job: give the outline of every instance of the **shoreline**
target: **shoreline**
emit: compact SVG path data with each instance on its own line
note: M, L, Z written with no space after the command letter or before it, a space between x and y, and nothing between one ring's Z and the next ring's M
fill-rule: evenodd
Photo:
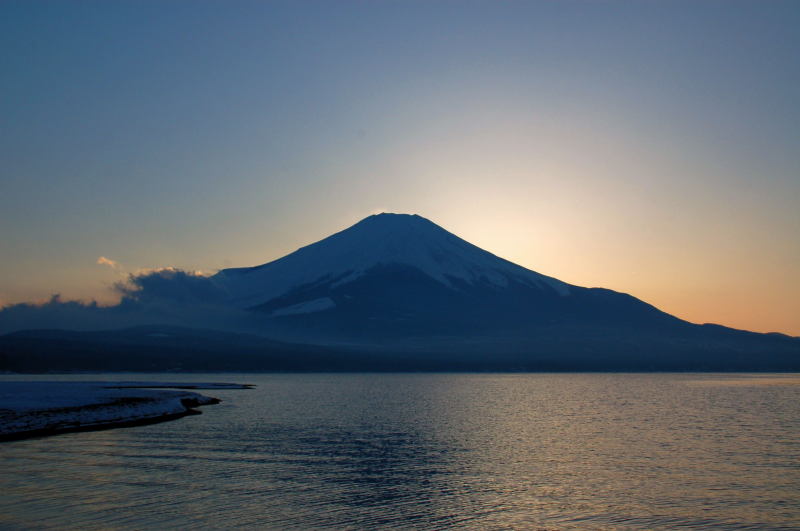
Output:
M202 414L202 411L187 408L185 412L166 414L156 417L145 418L120 421L111 421L104 423L58 428L44 428L33 430L9 433L0 435L0 443L5 442L10 442L28 439L52 436L70 433L72 433L109 430L112 429L134 427L167 422L180 419L187 416L197 415Z
M200 406L219 404L221 399L188 391L186 383L141 382L0 382L0 442L6 442L71 433L133 427L177 420L184 417L201 414ZM191 389L248 389L253 386L239 384L190 383Z

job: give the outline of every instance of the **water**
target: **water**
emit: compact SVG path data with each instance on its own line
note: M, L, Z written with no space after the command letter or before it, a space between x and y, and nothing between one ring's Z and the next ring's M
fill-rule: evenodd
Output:
M156 425L20 441L0 444L0 528L82 529L245 528L374 528L437 529L453 527L484 529L533 528L556 529L800 529L800 379L797 375L619 374L530 374L514 375L437 374L173 375L107 375L103 379L230 381L258 384L257 390L204 391L225 400L221 405L206 407L204 415Z

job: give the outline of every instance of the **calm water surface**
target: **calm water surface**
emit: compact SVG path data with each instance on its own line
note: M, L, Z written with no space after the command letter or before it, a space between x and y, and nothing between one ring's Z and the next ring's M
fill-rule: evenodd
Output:
M152 375L94 375L71 378L224 381L258 384L257 390L202 391L224 399L222 404L204 408L205 414L158 425L11 442L0 444L0 528L5 529L54 528L106 529L219 528L389 528L420 529L461 528L634 529L800 529L800 375L619 374L554 374L490 375L462 374Z

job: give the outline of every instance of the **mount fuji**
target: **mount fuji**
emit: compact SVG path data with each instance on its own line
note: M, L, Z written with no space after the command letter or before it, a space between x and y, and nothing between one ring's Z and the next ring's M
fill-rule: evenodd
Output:
M383 213L371 216L349 228L270 263L250 268L224 269L213 279L227 290L237 304L247 306L264 302L302 286L326 284L333 288L351 283L381 267L400 266L413 269L449 288L483 283L505 288L513 282L540 289L547 289L566 295L569 290L568 285L555 279L544 276L497 257L459 238L426 219L417 215Z
M21 367L146 370L179 368L201 370L800 370L800 338L735 330L717 325L687 323L632 296L606 289L575 286L520 266L482 250L418 215L382 214L370 216L348 228L272 262L253 267L224 269L209 278L168 273L140 282L138 290L116 308L92 310L103 317L131 317L125 329L76 332L53 330L19 332L0 337L0 370L17 370ZM151 281L172 298L168 304L147 294ZM76 356L83 356L84 364L74 368Z
M582 288L530 270L498 257L471 244L418 215L384 213L368 217L347 229L272 262L253 267L222 270L210 279L231 305L255 312L279 323L278 327L288 333L294 330L297 338L322 337L329 340L341 339L351 342L379 340L383 338L404 341L434 336L475 338L476 334L520 335L532 326L561 324L662 326L682 322L630 296L608 290Z

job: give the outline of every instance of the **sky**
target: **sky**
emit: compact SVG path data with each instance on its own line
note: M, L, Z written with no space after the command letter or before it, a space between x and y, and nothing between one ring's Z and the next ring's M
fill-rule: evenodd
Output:
M418 213L476 245L533 270L575 284L625 291L683 319L800 336L800 3L792 1L426 1L61 1L4 1L0 3L0 304L42 300L57 292L64 298L113 302L112 284L139 270L169 266L211 273L223 267L261 265L381 211Z

